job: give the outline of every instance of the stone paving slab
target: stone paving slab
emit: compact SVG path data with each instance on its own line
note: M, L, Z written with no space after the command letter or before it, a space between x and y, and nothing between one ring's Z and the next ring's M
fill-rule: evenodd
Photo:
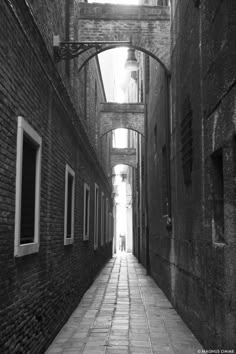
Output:
M198 354L202 348L200 344L173 308L171 304L161 290L150 277L146 275L146 271L138 262L135 257L129 254L124 253L110 260L95 281L85 294L79 305L46 352L46 354L60 353L67 354L189 354Z

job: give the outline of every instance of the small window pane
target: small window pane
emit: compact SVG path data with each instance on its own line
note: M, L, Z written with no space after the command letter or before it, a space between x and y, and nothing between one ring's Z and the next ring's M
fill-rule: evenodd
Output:
M21 223L20 244L26 244L34 242L34 234L35 212L35 190L36 168L36 155L37 149L35 145L28 139L24 135L23 142L23 155L22 178L22 183L21 206Z
M89 219L88 221L89 211L89 191L90 190L86 189L86 205L85 212L86 210L85 217L85 235L88 235L88 225Z
M72 202L73 184L73 176L69 174L68 175L68 187L67 204L67 238L71 238L72 237L71 233L72 219Z

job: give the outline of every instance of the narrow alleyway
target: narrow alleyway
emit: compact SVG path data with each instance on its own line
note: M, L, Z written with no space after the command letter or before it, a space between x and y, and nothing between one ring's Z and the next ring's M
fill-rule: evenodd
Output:
M149 354L192 354L199 353L202 347L178 315L163 293L150 277L146 275L145 269L140 265L134 256L125 253L112 259L104 268L93 284L85 294L79 305L46 352L48 354L57 353L110 354L130 353Z

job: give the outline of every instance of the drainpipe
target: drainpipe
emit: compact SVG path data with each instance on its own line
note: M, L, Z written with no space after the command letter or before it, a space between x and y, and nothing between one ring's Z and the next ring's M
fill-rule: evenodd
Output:
M149 244L149 215L148 210L149 212L148 203L148 178L147 174L148 168L148 155L147 151L148 135L148 130L147 117L148 119L147 105L145 101L144 106L144 132L145 136L144 137L145 141L144 146L145 151L144 152L145 159L144 164L145 162L144 171L144 188L145 208L145 226L146 246L146 274L150 276L150 265Z

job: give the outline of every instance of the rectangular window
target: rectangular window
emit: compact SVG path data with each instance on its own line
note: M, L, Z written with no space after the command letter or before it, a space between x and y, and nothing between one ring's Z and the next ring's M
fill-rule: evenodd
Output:
M111 242L113 238L113 217L111 212L109 212L109 241Z
M94 203L94 249L97 249L98 245L98 213L99 193L99 189L96 183L95 185Z
M75 187L75 173L70 167L67 163L66 165L65 176L65 203L64 224L64 245L69 245L73 243L74 237L74 209Z
M22 117L18 117L17 138L16 178L15 220L15 242L14 255L18 257L37 252L39 251L39 235L40 213L40 188L42 139L38 134Z
M105 207L105 203L104 194L102 191L101 198L101 245L105 244L104 243L104 227L105 213L104 211Z
M212 156L212 204L212 213L213 235L213 241L217 243L225 243L224 236L224 186L223 163L223 153L221 148L220 150L216 151Z
M109 242L109 219L108 214L109 216L108 211L108 198L106 198L106 205L105 216L106 214L105 223L105 231L106 243Z
M84 221L83 234L83 238L84 240L88 240L89 238L89 227L90 209L90 189L89 187L85 182L84 187Z

